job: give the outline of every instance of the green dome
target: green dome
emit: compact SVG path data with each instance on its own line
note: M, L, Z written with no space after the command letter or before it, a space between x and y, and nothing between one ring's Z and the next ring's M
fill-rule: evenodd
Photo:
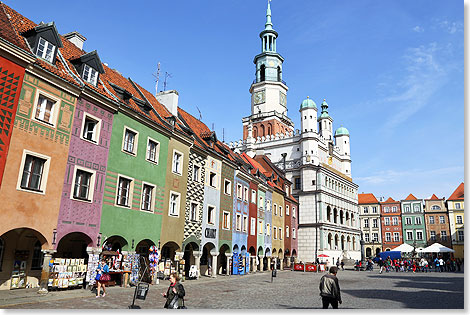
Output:
M327 113L329 112L322 112L322 113L319 118L330 118L329 114Z
M341 127L336 130L335 135L336 136L348 135L349 137L349 132L346 128L341 126Z
M310 99L309 98L308 96L307 99L303 100L301 104L301 109L308 108L313 108L317 109L317 107L314 101Z

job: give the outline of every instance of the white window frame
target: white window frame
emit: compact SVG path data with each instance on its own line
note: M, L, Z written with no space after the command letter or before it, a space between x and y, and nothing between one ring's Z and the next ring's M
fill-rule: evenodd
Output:
M386 226L390 226L390 217L385 217L384 220L384 225Z
M391 236L391 232L386 232L385 234L385 238L386 242L391 242L392 238Z
M455 203L455 209L461 209L461 206L459 202Z
M397 206L393 206L392 208L392 212L397 212Z
M197 222L199 219L199 208L200 204L196 202L191 201L190 203L190 207L189 220L193 222ZM195 206L194 217L193 216L193 210L194 210L193 206Z
M406 230L405 232L406 236L406 240L413 240L413 231L411 230Z
M289 238L289 226L286 226L286 234L285 232L286 238Z
M49 93L38 89L35 96L34 104L32 112L32 119L37 122L45 125L49 127L56 127L59 110L61 101L58 97L53 95ZM38 109L39 103L39 98L41 94L44 98L48 99L53 102L49 121L46 121L39 118L36 118L36 113Z
M132 156L137 156L138 142L139 136L139 132L127 126L124 126L123 133L122 142L121 151ZM132 151L129 151L125 149L126 140L125 142L126 134L126 132L127 130L135 134L134 139Z
M435 224L435 220L434 216L429 216L429 224Z
M232 188L231 189L232 182L230 180L226 179L224 179L224 194L230 196L231 196L231 192ZM228 184L228 193L227 190L227 182Z
M102 120L88 113L84 112L81 129L80 135L80 139L94 144L97 145L99 144L100 134L102 122ZM84 137L85 127L86 129L86 125L85 123L87 118L96 122L93 132L93 135L91 140Z
M155 203L156 189L156 185L146 182L142 181L141 186L142 190L141 192L140 209L141 211L149 213L153 213L155 211L154 207ZM150 204L150 209L143 209L144 195L144 185L150 186L152 189Z
M263 233L263 222L264 221L260 220L258 222L258 234L262 235Z
M378 206L373 206L372 209L372 213L377 214L377 210L378 212L377 207Z
M430 240L434 241L435 239L436 241L436 232L434 231L430 231Z
M370 241L370 237L369 233L365 233L364 236L364 241L367 243L371 242Z
M243 199L243 186L241 184L237 183L237 198L241 200Z
M439 216L439 224L445 224L445 216Z
M295 239L296 239L296 229L294 228L292 228L292 238Z
M457 215L456 218L456 224L463 224L463 216L459 215Z
M230 212L226 211L223 211L222 224L222 229L225 230L230 230L230 224L231 226L230 217ZM224 224L225 216L227 216L227 220L225 226Z
M405 224L408 225L412 225L412 218L410 217L406 217L405 220Z
M81 202L88 203L92 203L93 201L95 184L96 180L96 171L77 165L74 165L73 175L72 180L70 195L70 199ZM87 200L79 198L74 197L75 183L76 177L78 170L80 170L86 172L91 173L89 189L88 194L88 198Z
M248 202L248 201L249 195L248 197L249 192L249 188L247 186L243 186L243 200L247 202Z
M283 208L280 204L279 206L279 209L280 217L283 217Z
M242 218L241 214L237 213L236 216L236 229L237 231L241 231L242 222Z
M267 223L266 226L266 235L269 236L271 235L271 227L269 223Z
M258 208L259 206L260 210L263 210L264 208L263 195L262 197L259 193L259 198L258 196L259 201Z
M250 233L250 235L256 235L256 218L252 217L251 218Z
M373 238L372 236L372 238L374 242L378 242L379 238L379 233L376 232L372 233Z
M370 219L366 218L364 220L364 228L369 228L369 220Z
M394 234L394 242L400 242L400 234L401 233L397 232L392 233ZM398 234L398 240L396 237Z
M379 219L375 218L373 220L373 228L378 228L378 220Z
M243 231L244 232L246 233L248 230L248 217L245 215L243 215L243 219L242 223Z
M271 212L271 201L267 199L266 200L266 209L265 209L267 212Z
M99 75L97 70L87 64L84 64L83 70L82 79L91 84L95 86L97 86L98 75ZM88 70L88 77L86 77L86 73Z
M173 149L172 160L172 173L179 176L182 176L183 172L184 160L184 154L181 152L175 149ZM180 162L179 173L177 168L175 171L175 155L178 155L176 154L180 155L180 157L179 164Z
M363 208L363 212L364 214L368 214L369 213L368 208L368 206L364 206Z
M208 173L208 186L213 188L217 189L218 179L217 173L209 170ZM211 178L213 178L213 181L211 184ZM213 177L212 176L213 174Z
M44 195L45 195L46 191L48 176L50 165L51 157L31 151L24 149L23 152L19 172L16 190ZM28 154L37 158L43 159L46 161L43 166L40 185L39 186L39 190L34 190L20 187L21 185L26 157Z
M289 207L290 209L289 205L286 205L286 216L289 216L290 214L290 212L289 209L290 211Z
M274 215L277 215L278 210L277 212L278 207L277 209L277 204L275 203L273 203L274 213Z
M275 240L279 239L276 237L278 236L277 233L278 235L277 229L274 225L273 227L273 239Z
M399 225L398 218L399 217L392 217L392 225L396 226Z
M253 190L252 188L251 193L251 203L252 203L256 204L257 200L257 195L256 190Z
M160 143L160 142L150 137L147 137L146 156L146 160L151 163L157 165L159 164ZM149 151L150 142L152 142L156 144L155 160L150 159L150 149Z
M283 240L283 235L282 237L283 231L283 230L280 226L278 229L279 233L278 231L279 235L278 233L279 240Z
M116 185L116 189L115 206L127 209L131 209L132 208L132 204L134 187L135 179L126 175L118 174L117 179ZM118 204L119 188L120 177L121 178L126 179L130 181L130 183L128 193L128 205L124 205Z
M422 225L422 222L421 217L415 217L415 225Z
M169 199L169 207L168 216L173 217L178 217L180 216L181 200L181 193L170 190ZM172 195L178 196L176 205L177 213L172 213L171 208L172 210L171 204L172 206Z
M36 49L36 56L40 57L40 58L45 60L52 64L54 56L56 48L56 46L55 45L44 38L42 37L40 37L38 43L38 45ZM42 54L39 51L39 46L42 44L44 48ZM48 48L51 48L49 59L47 57L47 52ZM41 39L44 42L42 43L41 44Z
M192 180L195 182L200 182L201 178L201 174L202 166L198 164L193 164L192 173Z
M456 231L459 233L457 233L458 241L464 241L464 231L458 230L460 231Z
M296 207L292 207L292 217L295 218L296 218Z
M425 238L423 238L424 236L423 231L421 230L416 230L416 240L421 241Z
M445 230L441 230L441 240L446 241L447 241L447 236L448 238L447 231Z
M213 205L208 205L207 208L207 224L210 225L215 225L216 221L216 215L217 207ZM213 208L212 214L209 212L209 208Z

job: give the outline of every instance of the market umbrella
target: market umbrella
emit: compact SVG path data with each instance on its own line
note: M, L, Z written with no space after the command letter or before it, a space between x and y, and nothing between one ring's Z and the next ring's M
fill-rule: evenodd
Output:
M398 251L407 253L408 252L413 252L414 248L414 247L406 243L404 243L399 246L391 250L392 251Z
M329 257L329 256L325 254L322 254L318 255L318 257Z
M434 253L455 252L454 250L447 247L439 243L435 243L423 249L423 252L430 253Z

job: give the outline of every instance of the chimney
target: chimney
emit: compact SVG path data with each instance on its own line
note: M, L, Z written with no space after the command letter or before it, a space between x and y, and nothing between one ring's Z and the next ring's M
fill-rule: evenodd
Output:
M81 50L83 49L83 45L86 40L86 38L82 35L76 31L74 31L63 35L66 39L70 41Z
M170 90L166 91L163 91L157 94L156 97L157 100L166 107L173 116L177 116L178 112L178 103L179 93L175 90Z

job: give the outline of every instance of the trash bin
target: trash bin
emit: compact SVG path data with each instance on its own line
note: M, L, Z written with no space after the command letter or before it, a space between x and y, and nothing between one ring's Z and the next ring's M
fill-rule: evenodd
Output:
M277 271L278 270L274 269L272 271L272 277L276 277L277 275Z
M141 300L145 300L149 289L149 285L150 284L141 282L142 283L139 283L136 289L137 290L136 297L136 298Z

